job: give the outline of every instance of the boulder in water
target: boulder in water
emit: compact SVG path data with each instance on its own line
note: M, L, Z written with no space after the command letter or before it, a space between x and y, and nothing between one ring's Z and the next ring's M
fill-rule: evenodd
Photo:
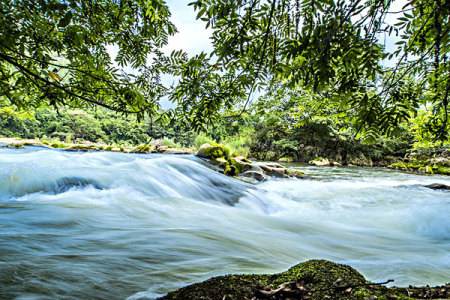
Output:
M220 144L210 144L209 143L201 145L196 155L203 158L214 159L222 157L227 158L229 157L230 151L224 145Z
M240 300L244 299L261 300L287 300L291 299L302 300L307 299L312 300L335 299L333 300L362 299L449 299L449 286L431 287L388 288L382 285L391 282L391 280L381 283L370 283L357 271L349 266L324 260L311 260L299 264L282 273L270 275L230 275L215 277L200 283L196 283L167 294L158 300Z
M307 162L310 164L316 166L329 166L331 165L330 161L326 158L323 158L319 157Z
M267 179L266 175L262 172L255 171L251 170L247 171L246 171L240 174L240 176L247 178L251 178L256 180L257 181L263 181Z
M304 178L305 176L305 174L301 171L297 169L287 169L287 174L291 177L300 178Z
M254 163L259 167L269 176L280 177L284 178L289 177L288 173L287 168L282 165L278 163L270 163L261 162L259 163Z
M253 169L252 162L250 160L242 156L236 156L238 157L231 158L231 162L237 169L239 174L240 173Z
M434 183L432 184L423 186L425 187L436 190L450 190L450 186L448 185L436 183Z

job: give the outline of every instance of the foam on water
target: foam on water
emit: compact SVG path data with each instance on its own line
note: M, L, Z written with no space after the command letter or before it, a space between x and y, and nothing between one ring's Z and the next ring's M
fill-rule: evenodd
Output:
M110 299L141 299L157 297L175 288L219 274L251 272L277 272L308 258L325 258L353 265L371 280L395 279L397 285L414 284L442 284L450 279L450 192L426 189L423 185L433 183L450 183L447 177L413 175L384 170L353 168L302 168L313 177L307 180L270 180L255 186L215 173L193 156L137 155L114 153L80 153L30 149L18 151L2 149L0 153L0 298L28 297Z

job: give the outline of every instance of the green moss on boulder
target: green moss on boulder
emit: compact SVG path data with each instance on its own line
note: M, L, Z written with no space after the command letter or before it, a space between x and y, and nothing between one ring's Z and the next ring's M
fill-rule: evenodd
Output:
M305 299L314 300L333 299L368 300L375 299L382 300L395 299L399 300L418 299L448 299L448 286L432 288L428 287L420 288L388 288L382 285L370 283L357 271L349 266L324 260L311 260L295 266L283 273L271 275L230 275L215 277L200 283L194 284L169 293L159 300L246 300L259 300L270 299L274 300Z
M230 156L230 151L227 147L222 144L212 143L211 144L207 143L200 146L199 150L198 148L197 156L204 158L211 159L215 159L223 157L224 158L228 159Z
M136 153L149 153L153 152L155 147L153 145L149 144L140 144L131 150L131 152Z

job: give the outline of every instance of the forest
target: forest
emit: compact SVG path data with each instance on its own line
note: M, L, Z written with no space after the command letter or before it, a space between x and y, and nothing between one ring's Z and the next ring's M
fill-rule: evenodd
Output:
M8 271L0 271L0 298L12 298L125 299L448 299L449 242L450 138L450 0L61 0L0 0L0 225L0 235L5 235L5 243L0 242L0 262ZM193 53L186 44L174 50L167 46L185 29L175 24L189 12L194 15L190 23L199 25L208 36L208 47ZM389 286L391 276L401 285L417 285L410 290ZM271 275L247 275L208 278L232 273L275 274ZM42 241L39 232L49 235L52 246ZM60 268L65 268L61 280L54 277ZM313 258L286 271L280 272L300 261ZM11 263L6 256L11 250L16 257ZM153 238L154 245L142 239L143 235ZM38 266L49 263L48 271ZM355 265L363 275L346 264ZM19 209L17 201L28 207ZM391 266L384 270L383 261Z

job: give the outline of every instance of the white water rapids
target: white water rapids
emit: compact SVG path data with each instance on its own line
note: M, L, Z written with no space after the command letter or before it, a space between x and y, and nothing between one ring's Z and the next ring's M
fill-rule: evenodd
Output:
M0 299L153 299L181 286L226 273L270 273L282 271L299 262L312 258L323 258L351 265L372 281L395 279L394 285L422 284L441 284L450 281L450 192L431 190L421 185L436 183L450 184L450 178L441 176L422 176L377 169L300 167L311 179L273 179L257 185L250 185L214 172L193 156L140 155L100 152L80 153L29 148L20 150L0 149Z

